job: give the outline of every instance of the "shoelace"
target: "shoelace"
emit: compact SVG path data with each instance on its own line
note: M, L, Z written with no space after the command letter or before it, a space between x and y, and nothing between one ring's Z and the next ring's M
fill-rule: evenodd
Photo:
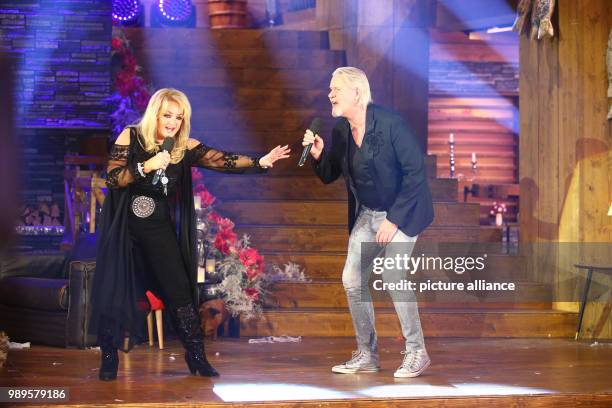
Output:
M423 352L423 350L412 351L408 351L405 350L400 353L404 355L404 358L401 367L404 368L411 370L415 369L416 364L420 361L420 357L422 356Z
M352 358L345 364L355 364L362 359L362 358L365 354L362 351L358 350L356 351L352 351Z
M404 355L403 361L400 368L409 368L413 354L411 351L408 351L405 350L401 351L401 354Z

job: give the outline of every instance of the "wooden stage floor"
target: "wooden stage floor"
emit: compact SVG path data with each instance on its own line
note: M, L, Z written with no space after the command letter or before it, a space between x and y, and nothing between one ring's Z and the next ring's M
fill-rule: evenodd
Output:
M521 407L612 407L612 344L558 339L427 339L432 365L422 376L414 379L394 379L393 372L401 360L402 342L398 339L380 338L381 372L372 374L346 375L330 373L331 366L349 358L355 340L350 338L306 338L300 343L248 344L247 339L222 339L207 343L209 358L222 376L214 379L189 376L183 359L180 344L171 340L164 351L141 344L128 355L122 354L118 380L107 383L97 380L99 351L67 349L36 346L25 350L10 350L8 363L0 371L0 387L68 387L70 400L64 406L131 407L216 406L225 404L266 407L322 406L387 407L462 407L466 406ZM3 406L26 407L35 404L17 403Z

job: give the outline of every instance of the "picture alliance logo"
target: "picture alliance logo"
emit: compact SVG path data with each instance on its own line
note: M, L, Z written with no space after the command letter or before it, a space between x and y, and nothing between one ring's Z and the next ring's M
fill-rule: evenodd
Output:
M477 257L467 256L458 256L454 257L448 256L444 257L438 256L426 256L422 254L418 257L413 257L406 254L398 254L393 257L377 257L373 259L373 272L378 275L382 274L386 271L397 270L404 270L408 272L412 275L418 270L425 271L452 271L460 275L468 271L481 271L486 268L485 262L487 258L487 253Z

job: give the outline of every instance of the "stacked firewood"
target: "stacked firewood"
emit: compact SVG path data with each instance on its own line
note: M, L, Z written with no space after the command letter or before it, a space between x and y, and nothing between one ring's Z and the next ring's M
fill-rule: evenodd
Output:
M33 226L58 226L62 225L60 218L60 209L57 203L48 204L43 202L41 202L34 206L23 206L20 212L20 216L18 221L18 225Z
M9 339L5 332L0 331L0 368L2 368L6 360L8 355L9 345Z

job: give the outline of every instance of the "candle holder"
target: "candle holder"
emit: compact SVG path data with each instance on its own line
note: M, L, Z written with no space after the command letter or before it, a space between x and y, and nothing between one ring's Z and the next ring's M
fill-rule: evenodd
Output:
M268 26L272 27L280 24L280 16L278 0L266 0L266 18Z
M450 178L455 178L455 156L454 149L455 143L453 139L451 138L448 143L449 145L449 151L450 171Z
M208 274L212 274L215 272L216 268L215 269L216 264L216 260L214 259L206 259L205 265L206 273Z

